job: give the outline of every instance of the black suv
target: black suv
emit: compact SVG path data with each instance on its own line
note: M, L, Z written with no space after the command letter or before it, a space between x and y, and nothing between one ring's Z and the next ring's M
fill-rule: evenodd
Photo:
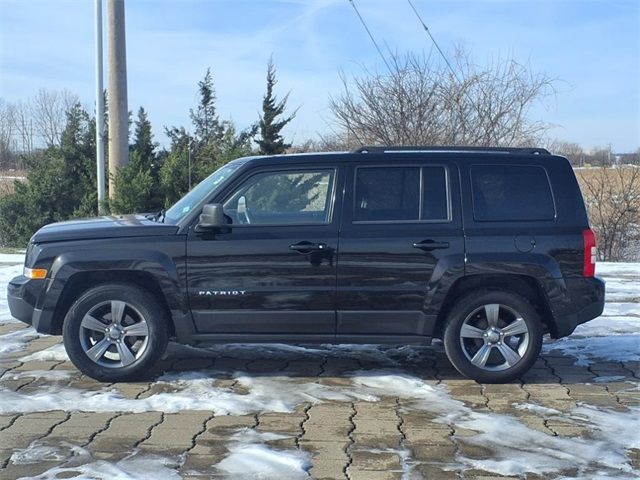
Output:
M440 148L426 147L370 148L350 152L240 158L220 168L165 212L152 216L115 216L50 224L37 231L28 245L24 274L8 283L8 300L12 315L46 334L62 334L70 360L85 374L102 381L123 381L143 375L163 354L170 338L186 344L229 342L428 344L432 338L442 338L449 359L462 374L482 382L506 382L523 375L536 360L545 332L556 338L570 335L577 325L601 315L604 304L604 282L595 277L595 243L577 182L569 162L542 149Z

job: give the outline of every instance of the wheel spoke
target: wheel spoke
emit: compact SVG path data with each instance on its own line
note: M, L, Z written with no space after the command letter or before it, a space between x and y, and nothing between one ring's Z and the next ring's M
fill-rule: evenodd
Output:
M472 363L477 366L483 368L486 364L488 359L491 352L492 347L488 344L484 344L476 353L471 360Z
M484 306L487 321L490 327L497 327L499 315L499 310L500 306L497 304L488 304Z
M111 318L112 322L116 324L120 324L123 320L126 303L122 301L112 300L111 303Z
M81 322L81 326L89 330L96 331L103 333L106 329L107 325L102 322L98 319L90 314L84 316Z
M86 353L93 361L97 363L102 357L111 344L111 342L105 337L90 348Z
M135 324L128 326L124 328L124 336L148 336L149 334L148 327L146 322L140 322Z
M523 334L528 333L528 329L526 324L523 318L516 318L513 322L502 329L503 336L511 336Z
M484 332L483 330L465 323L462 327L460 332L460 336L464 338L483 338Z
M498 345L497 344L497 348L505 360L508 365L511 366L515 365L521 358L519 354L507 345L502 343Z
M132 352L123 340L118 342L116 342L116 347L121 361L123 366L127 366L135 361L135 357Z

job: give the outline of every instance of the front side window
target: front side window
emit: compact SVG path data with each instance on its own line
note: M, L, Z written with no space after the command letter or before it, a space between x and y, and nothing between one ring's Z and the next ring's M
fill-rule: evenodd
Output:
M471 176L473 199L473 212L475 221L525 221L552 220L555 216L555 208L552 194L548 178L544 169L538 166L514 165L476 165L471 167Z
M231 217L233 224L258 225L319 224L330 223L331 207L333 196L335 170L331 169L317 170L286 171L257 174L246 181L224 204L225 213Z
M445 168L441 166L403 166L401 167L363 167L356 169L354 221L359 222L393 222L444 221L448 221L449 217L447 182L447 177Z

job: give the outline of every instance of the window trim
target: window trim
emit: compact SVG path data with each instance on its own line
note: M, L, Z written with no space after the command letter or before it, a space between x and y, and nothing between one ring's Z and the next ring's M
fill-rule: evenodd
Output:
M336 200L336 191L338 176L338 166L328 166L324 167L311 165L302 167L298 166L291 166L288 168L282 168L275 166L271 166L275 168L258 169L239 182L236 187L232 188L229 192L223 196L219 203L223 205L241 188L254 177L259 175L266 174L294 172L304 173L309 171L314 172L319 172L324 171L333 173L333 181L329 184L332 190L330 195L326 195L330 202L328 216L328 221L324 222L284 223L243 224L230 224L229 227L233 229L240 228L280 227L321 226L327 226L332 225Z
M399 164L393 163L383 163L379 164L372 164L354 167L354 171L352 195L353 199L351 218L351 223L355 225L390 224L444 224L453 222L452 210L450 173L448 165L440 163L435 163L426 165L423 163L403 163ZM402 167L415 168L419 168L420 172L419 181L419 193L420 197L419 202L419 219L415 220L355 220L356 210L356 188L357 174L359 169L375 168L404 168ZM446 201L447 203L447 219L429 219L425 220L421 219L423 212L424 204L424 169L434 167L443 168L445 175Z
M502 223L525 222L550 222L555 221L558 217L555 195L549 174L546 167L539 164L491 163L484 163L480 164L477 163L469 165L469 179L471 198L471 212L474 223ZM475 199L473 169L475 167L527 167L540 169L544 172L550 194L553 208L553 214L550 218L538 219L488 219L483 220L476 217L476 204Z

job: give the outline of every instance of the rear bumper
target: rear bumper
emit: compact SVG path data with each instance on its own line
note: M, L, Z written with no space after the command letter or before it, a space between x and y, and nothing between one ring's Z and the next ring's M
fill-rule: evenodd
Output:
M32 280L22 276L14 277L8 284L7 291L7 299L10 312L13 317L25 323L33 326L38 332L49 334L55 333L52 328L52 316L51 312L47 313L38 308L38 300L45 288L45 280Z
M551 333L554 338L560 338L570 335L575 329L579 325L589 321L601 315L603 311L605 303L605 282L601 279L597 277L589 278L571 278L565 279L566 289L565 294L552 305L554 312L556 327Z

